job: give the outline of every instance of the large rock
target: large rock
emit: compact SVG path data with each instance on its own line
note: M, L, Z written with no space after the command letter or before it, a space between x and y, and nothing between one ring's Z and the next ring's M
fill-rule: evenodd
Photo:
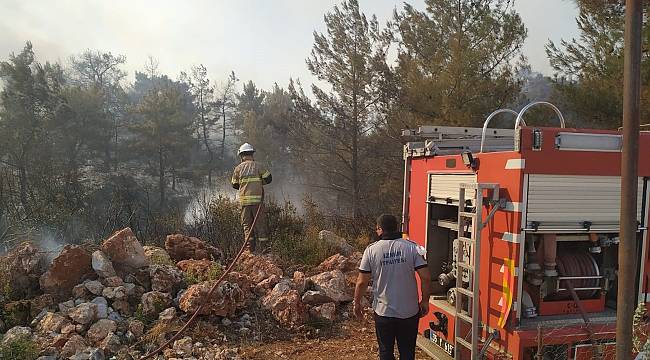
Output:
M31 337L32 333L31 329L28 327L17 326L12 328L7 331L2 339L2 345L6 345L22 338L27 338Z
M356 271L360 263L361 257L361 253L357 252L348 257L344 256L340 254L336 254L330 257L325 260L316 268L317 272L325 272L335 270L340 270L343 272Z
M138 320L130 320L128 323L128 329L134 336L138 338L142 336L144 333L144 323Z
M106 338L107 335L112 332L116 332L117 326L115 322L107 319L101 319L90 327L86 335L86 338L93 343L98 343Z
M330 321L334 321L336 318L336 307L335 303L331 302L330 303L326 303L319 306L313 308L309 311L312 316L317 318L324 319Z
M116 287L121 286L124 284L124 280L118 276L112 276L114 277L110 277L103 279L103 284L107 287Z
M176 308L172 307L171 307L162 311L159 315L158 319L161 321L171 322L177 318L177 313Z
M306 288L307 288L308 283L304 273L300 271L295 271L293 274L292 281L293 285L291 286L295 289L300 293L304 293Z
M334 300L326 295L324 291L316 291L310 290L305 292L302 296L302 300L305 304L314 305L319 305L331 302Z
M193 343L193 339L190 337L186 336L186 337L176 340L173 345L173 349L177 352L178 355L185 356L190 356L192 353Z
M149 260L150 264L167 265L173 265L174 263L165 249L155 246L145 246L143 247L145 255Z
M119 300L125 300L127 297L127 290L125 286L119 286L115 287L106 287L103 289L102 296L107 299L112 300L118 301Z
M92 266L97 275L103 278L108 278L116 276L116 272L111 261L108 256L98 249L97 251L93 252L92 257Z
M165 247L170 257L176 261L191 259L199 260L203 259L212 260L218 260L222 258L222 253L219 249L204 242L196 238L187 236L180 234L175 234L166 236Z
M275 264L269 259L267 257L255 255L247 251L242 254L239 261L238 268L240 272L247 275L253 283L257 284L266 279L274 275L282 277L283 273L282 269Z
M184 281L182 272L174 266L166 265L150 265L149 270L152 290L174 294L181 288Z
M138 269L149 265L149 261L144 253L144 249L130 228L125 228L115 233L108 239L103 242L100 249L108 256L115 266L127 269Z
M127 276L127 282L135 283L137 285L141 286L146 289L151 289L151 281L148 268L142 268Z
M142 311L145 316L156 316L163 310L167 308L172 304L172 300L171 296L167 293L156 291L152 291L143 294L141 298L141 307Z
M94 280L90 281L88 281L83 284L84 286L91 294L96 295L101 295L104 289L104 286L100 281Z
M74 300L67 300L69 301L63 302L58 304L58 308L60 312L67 315L75 306Z
M72 293L72 297L75 299L84 299L90 296L91 294L85 286L85 284L79 284L75 286L74 286L71 291Z
M30 298L40 292L39 278L46 271L47 265L46 255L30 242L24 242L12 250L5 256L0 259L0 269L6 278L8 287L11 291L4 296L9 295L9 298L4 300L14 300Z
M200 314L203 315L232 316L245 305L245 296L239 285L224 281L218 287L213 294L209 297L209 301L202 309ZM215 281L208 281L193 285L184 292L180 299L179 306L181 310L187 313L194 313L206 298L210 289L215 283Z
M83 337L77 334L73 334L67 341L61 350L60 355L61 358L68 358L82 351L88 347L87 343Z
M100 319L104 319L108 317L108 304L107 300L103 297L97 297L92 300L92 304L93 303L97 305L97 318Z
M68 319L62 315L58 314L59 313L48 312L39 322L37 326L37 330L43 333L47 334L52 333L56 333L60 332L61 328L69 323Z
M352 300L352 296L348 292L345 275L339 270L332 270L334 271L325 272L311 277L310 279L313 283L317 291L322 291L327 296L337 303L344 302L348 302Z
M277 283L281 280L280 277L274 274L266 279L258 283L255 287L258 294L265 294L269 291L274 288Z
M298 326L305 323L308 317L307 310L301 299L300 294L290 286L291 282L287 280L283 280L277 284L269 294L262 299L262 305L273 313L272 314L282 325L290 327Z
M82 303L77 306L68 312L68 316L74 321L79 324L85 325L93 323L98 317L98 308L97 304L93 303Z
M58 256L53 260L52 264L45 274L40 279L40 285L42 290L47 293L69 296L73 287L94 274L91 264L93 258L86 250L79 246L73 245L66 245Z
M234 284L237 284L244 293L246 299L251 300L256 300L257 298L253 292L255 284L253 284L250 278L246 275L242 273L235 271L231 271L225 276L224 280Z
M133 312L131 306L129 302L124 300L116 300L118 301L113 301L112 306L112 308L120 314L126 316L131 316Z
M347 242L345 238L339 236L333 232L328 230L322 230L319 234L319 239L327 243L331 246L337 249L338 251L347 256L353 252L353 247Z
M100 347L106 355L114 354L118 353L121 347L121 342L119 337L114 333L110 332L104 339L100 345Z
M106 360L105 354L103 350L98 348L91 348L89 347L67 359L70 360ZM40 358L36 360L45 360Z

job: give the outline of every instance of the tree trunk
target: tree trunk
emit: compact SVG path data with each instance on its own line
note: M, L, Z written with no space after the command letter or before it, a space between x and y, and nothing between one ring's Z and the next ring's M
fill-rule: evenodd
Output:
M225 158L224 159L225 152L225 148L226 128L226 110L225 112L226 106L226 99L225 95L223 99L222 110L222 131L221 152L221 156L222 162Z
M160 209L164 208L165 204L165 184L164 175L165 177L164 162L163 149L161 145L159 148L159 185L160 205Z
M119 142L118 133L118 121L116 116L113 116L114 122L114 141L115 141L114 145L114 149L118 149ZM114 164L114 168L116 172L118 169L119 161L116 160ZM117 155L116 153L116 157L117 159Z
M209 156L208 161L208 185L211 186L212 184L212 172L214 155L212 150L209 145L208 136L208 131L207 126L204 115L202 113L201 115L203 138L204 146L205 146Z
M359 182L358 145L359 131L359 116L356 90L353 90L353 110L352 119L353 123L352 146L352 176L353 196L352 200L353 216L356 219L360 218L359 189Z
M111 157L111 150L110 141L108 141L104 149L104 168L108 171L110 171L111 167L111 162L112 164Z
M21 164L19 168L20 191L20 195L21 205L22 205L24 210L27 211L28 207L28 182L26 168L24 164Z

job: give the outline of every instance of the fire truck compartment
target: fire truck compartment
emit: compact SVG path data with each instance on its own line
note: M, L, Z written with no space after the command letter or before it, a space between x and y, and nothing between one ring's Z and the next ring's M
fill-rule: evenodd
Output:
M555 346L565 346L571 360L588 348L593 340L585 329L586 317L601 344L613 341L616 324L616 314L620 203L620 133L613 131L520 126L513 133L502 129L443 128L431 126L405 132L408 137L418 137L419 142L405 145L405 169L403 230L410 239L424 246L432 279L431 312L420 321L421 343L436 349L451 359L473 359L484 352L488 359L506 356L516 360L532 359L539 326L558 336L546 339ZM640 156L636 219L638 223L636 260L638 272L636 291L630 295L649 306L650 296L650 261L648 245L648 211L650 158ZM650 133L642 132L640 141L641 155L650 152Z

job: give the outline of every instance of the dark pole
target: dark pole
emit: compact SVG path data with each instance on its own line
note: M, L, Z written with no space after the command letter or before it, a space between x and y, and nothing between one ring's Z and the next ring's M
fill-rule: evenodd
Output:
M624 63L623 133L623 141L621 175L621 197L619 263L617 303L616 356L617 360L628 360L632 358L632 346L633 316L636 304L636 298L634 290L635 280L638 275L636 266L637 220L638 164L639 142L640 77L642 12L642 0L626 0Z

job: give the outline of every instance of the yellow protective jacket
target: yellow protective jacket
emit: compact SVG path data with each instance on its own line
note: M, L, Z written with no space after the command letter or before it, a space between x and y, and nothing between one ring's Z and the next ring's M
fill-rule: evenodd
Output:
M263 185L269 184L272 180L272 176L270 172L253 160L245 160L235 167L231 181L233 188L238 189L239 200L241 205L245 206L258 204L263 201Z

